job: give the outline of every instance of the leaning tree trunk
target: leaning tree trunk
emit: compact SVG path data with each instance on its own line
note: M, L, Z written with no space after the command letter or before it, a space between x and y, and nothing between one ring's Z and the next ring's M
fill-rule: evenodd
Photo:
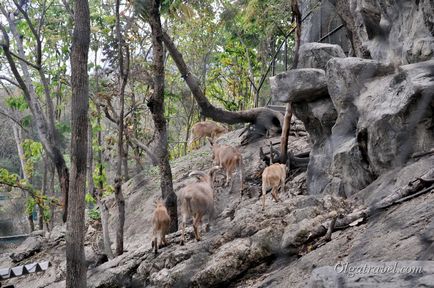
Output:
M190 71L184 60L182 55L178 50L171 38L166 32L163 31L162 38L166 47L184 79L189 87L201 111L201 115L212 118L213 120L229 124L244 123L251 123L260 128L260 130L266 130L277 127L282 128L283 117L280 113L264 107L250 109L250 110L234 112L225 110L214 106L208 101L201 88L198 80Z
M154 90L152 95L148 102L148 106L151 112L157 133L157 143L159 143L157 151L157 155L160 173L160 184L162 195L165 200L166 204L171 220L170 231L174 232L178 230L177 211L177 197L173 190L172 175L169 160L166 120L164 116L164 83L165 79L164 64L163 34L161 24L159 7L160 9L160 1L155 0L150 10L150 15L149 22L152 32L153 55L154 73L153 78Z
M55 165L57 172L62 193L64 210L63 217L63 221L66 223L68 203L69 179L69 172L62 154L59 149L60 144L57 137L54 137L56 132L54 128L56 123L48 123L37 96L32 80L28 65L29 62L23 60L18 61L21 68L22 75L18 69L17 65L10 49L10 40L6 29L0 22L0 29L3 35L0 45L9 64L10 69L23 93L24 98L26 101L32 114L39 137L45 151ZM16 41L19 58L26 59L24 48L23 39L16 29L16 22L12 17L15 13L7 13L3 6L0 5L0 9L8 21L10 30ZM39 67L38 71L41 72L41 63L40 62L42 58L41 49L38 49L38 61ZM39 39L39 35L34 35L38 40L38 48L41 48ZM26 12L20 7L20 12L24 15L28 16ZM49 121L54 121L50 116ZM27 22L31 23L27 17ZM45 99L49 99L48 94ZM34 28L32 31L35 32Z
M85 211L86 176L87 154L87 133L82 131L87 131L88 127L88 114L89 88L87 66L88 55L90 40L90 20L88 0L75 0L74 15L74 26L71 59L71 82L72 90L71 113L72 124L71 139L71 177L69 199L69 216L67 220L66 249L66 287L71 288L86 288L86 268L84 248Z

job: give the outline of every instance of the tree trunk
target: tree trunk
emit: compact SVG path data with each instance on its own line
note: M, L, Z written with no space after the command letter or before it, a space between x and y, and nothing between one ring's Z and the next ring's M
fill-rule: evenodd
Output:
M87 181L87 190L90 195L93 195L94 188L93 173L93 158L92 139L93 139L92 126L90 120L88 124L87 136L88 140L87 149L87 176L86 175Z
M124 236L125 210L125 200L122 191L122 185L123 181L122 176L122 170L124 154L124 116L125 94L125 89L127 82L129 68L125 69L124 64L123 48L124 46L123 39L121 34L120 17L120 0L116 0L116 32L118 49L119 81L119 92L121 109L120 107L118 126L118 155L115 182L115 197L118 209L118 223L116 231L116 254L119 255L123 254L124 246L123 240ZM127 56L127 67L129 60Z
M96 199L99 209L101 213L101 219L103 236L104 252L109 260L114 258L114 256L111 247L111 243L108 224L109 215L109 211L107 207L102 199L104 190L103 175L103 171L102 150L98 148L97 158L99 179L97 189L92 190L92 196ZM100 92L99 91L99 76L97 63L97 59L98 51L95 51L95 61L96 73L95 79L96 93ZM96 104L97 114L97 126L101 128L101 120L102 114L100 105ZM98 147L102 147L102 133L101 129L98 129L97 139Z
M165 200L168 211L171 218L170 228L170 232L174 232L178 230L177 211L177 197L173 190L172 175L169 161L167 128L166 125L166 120L164 116L164 85L165 79L164 62L163 35L160 17L160 0L154 0L150 12L149 22L152 32L153 56L153 63L155 71L153 76L154 90L152 95L148 102L148 106L151 112L157 133L158 149L156 149L159 164L160 178L160 184L162 195Z
M250 110L235 112L223 110L212 105L205 96L200 87L198 79L191 73L184 60L182 55L178 50L172 40L166 32L163 32L162 37L166 47L177 66L183 78L189 87L201 111L201 115L204 116L209 117L216 121L230 124L243 123L251 123L266 130L273 128L282 128L283 117L280 113L264 107L250 109Z
M25 168L25 157L22 145L22 139L20 127L15 123L12 123L12 129L14 134L14 138L15 140L21 167L22 175L23 179L28 180L29 180ZM27 216L30 232L34 232L34 227L33 214L31 211ZM30 196L30 195L27 194L27 202Z
M123 175L124 181L128 181L130 179L129 174L128 161L128 157L129 151L128 153L129 147L128 143L127 142L124 148L123 161Z
M287 103L287 105L284 118L284 122L282 130L281 140L280 149L280 163L286 163L287 159L288 151L288 141L290 129L291 120L292 116L292 110L291 103Z
M0 29L3 35L3 40L1 44L4 54L9 64L10 69L22 90L24 98L26 101L32 114L39 137L46 153L52 160L56 167L62 192L64 210L63 221L66 223L68 198L69 172L62 154L59 149L60 145L57 138L50 134L50 127L54 127L54 123L48 123L44 114L32 83L32 80L27 63L21 60L19 62L23 76L20 73L13 57L10 51L10 46L9 35L4 27L0 22ZM17 31L14 19L11 18L14 13L7 13L4 8L0 6L1 11L7 19L10 27L9 27L17 43L18 55L25 60L25 54L22 39Z
M43 159L44 163L43 174L42 186L41 191L42 195L47 195L48 179L48 171L49 161L48 157L44 156ZM44 229L44 211L42 206L39 206L39 229L42 230ZM48 231L49 229L48 224L46 227Z
M109 215L109 211L106 205L102 200L104 189L104 184L102 180L103 174L102 152L100 148L97 155L99 179L98 188L93 195L96 198L97 204L101 213L102 230L103 234L104 251L108 259L113 259L114 257L111 247L111 243L108 224ZM101 130L99 130L97 139L99 147L102 147L102 135ZM98 117L97 122L98 120L98 126L101 126L101 119L100 121L101 113L100 108L101 107L97 106ZM99 87L98 82L98 75L97 77L96 82L97 92Z
M55 170L54 166L50 161L49 164L49 177L50 181L49 183L48 190L51 192L47 195L56 196L55 189ZM56 215L55 213L56 205L51 204L50 210L51 214L50 225L50 229L53 229L55 221L56 221Z
M72 89L71 112L72 125L71 138L71 180L70 184L71 190L69 194L69 215L67 223L66 244L66 288L86 288L86 268L84 248L85 218L86 169L87 161L87 143L88 139L87 134L82 132L88 130L88 114L89 88L87 66L89 46L90 42L90 20L88 0L76 0L74 7L74 26L71 57L71 83Z

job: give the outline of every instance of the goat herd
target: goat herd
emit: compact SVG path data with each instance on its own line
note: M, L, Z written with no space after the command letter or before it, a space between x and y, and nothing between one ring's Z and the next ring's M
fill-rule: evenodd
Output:
M243 161L241 153L238 148L224 144L217 144L213 141L229 130L211 121L197 122L191 130L193 136L192 143L205 137L208 137L213 153L212 157L214 166L206 173L201 171L194 171L189 174L189 177L196 177L197 181L189 184L182 188L177 195L181 203L182 228L181 241L182 246L185 242L185 225L188 219L192 216L194 233L196 241L201 241L200 232L203 216L207 215L208 219L212 219L214 215L214 198L213 185L215 172L222 170L226 173L226 180L223 186L228 186L230 182L230 190L232 190L233 182L233 174L237 168L240 173L240 191L242 196L243 186ZM280 200L277 193L280 187L284 190L286 174L286 165L275 163L265 168L262 174L262 210L265 210L265 197L267 189L272 188L272 197L276 202ZM165 237L169 231L170 219L168 212L163 201L161 199L157 201L152 221L154 238L151 244L156 254L159 248L167 244ZM205 229L209 230L209 223ZM156 240L159 235L159 241Z

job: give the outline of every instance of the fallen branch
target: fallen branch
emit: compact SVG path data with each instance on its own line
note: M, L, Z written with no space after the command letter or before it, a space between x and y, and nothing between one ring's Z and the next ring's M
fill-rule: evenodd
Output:
M329 230L343 230L349 227L357 225L365 221L370 217L390 207L404 202L426 193L434 189L434 168L432 168L422 176L408 183L408 185L395 191L391 194L383 199L378 203L369 207L353 211L353 212L341 218L334 219L334 213L332 212L325 216L328 220L321 223L321 224L313 226L309 231L310 232L307 236L304 229L296 232L300 234L297 238L297 244L303 245L308 243L323 236L327 236Z
M413 154L411 157L414 158L419 158L427 155L434 154L434 149L429 150L431 151L422 152Z

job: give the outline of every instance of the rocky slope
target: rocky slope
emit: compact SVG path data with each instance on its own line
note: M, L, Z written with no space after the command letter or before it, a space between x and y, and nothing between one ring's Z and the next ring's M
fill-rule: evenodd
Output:
M89 244L96 242L98 231L91 226L87 234L88 244L86 252L90 267L88 273L88 287L214 287L225 285L232 287L310 287L336 287L337 276L329 271L339 262L384 261L432 259L428 249L434 239L432 232L433 195L426 194L380 213L357 226L334 232L330 243L315 239L308 241L310 231L325 221L332 211L339 211L345 214L360 206L384 197L432 168L434 157L429 155L411 161L401 169L397 169L379 177L375 182L346 200L335 195L310 196L306 194L305 172L293 174L282 197L283 202L274 203L267 194L266 210L262 212L258 194L260 190L259 173L262 165L258 155L258 147L268 145L268 140L262 140L243 149L246 167L247 191L251 194L240 199L236 184L232 192L218 186L222 179L217 179L216 202L218 217L210 232L204 232L202 242L196 242L191 234L185 246L179 246L179 233L171 234L168 238L170 244L154 256L150 246L151 230L149 224L153 201L159 194L157 187L157 175L138 175L125 185L127 197L127 221L126 232L127 252L121 256L95 267L99 259L95 252L101 249ZM48 239L42 240L43 246L35 255L26 258L17 263L27 263L40 260L50 260L54 265L45 272L8 280L1 284L13 284L17 287L63 287L65 274L63 231L59 226ZM177 190L189 180L186 176L190 170L209 168L211 164L209 147L205 146L173 164ZM296 152L309 151L308 137L290 137L290 148ZM403 283L403 287L415 287L392 274L381 279L387 283ZM368 284L378 280L372 276L365 279L361 275L338 281L364 281ZM223 142L236 144L238 130L224 137ZM1 266L14 265L5 253L0 259ZM423 284L431 278L416 280ZM426 272L432 267L426 264ZM115 206L110 213L115 214Z

